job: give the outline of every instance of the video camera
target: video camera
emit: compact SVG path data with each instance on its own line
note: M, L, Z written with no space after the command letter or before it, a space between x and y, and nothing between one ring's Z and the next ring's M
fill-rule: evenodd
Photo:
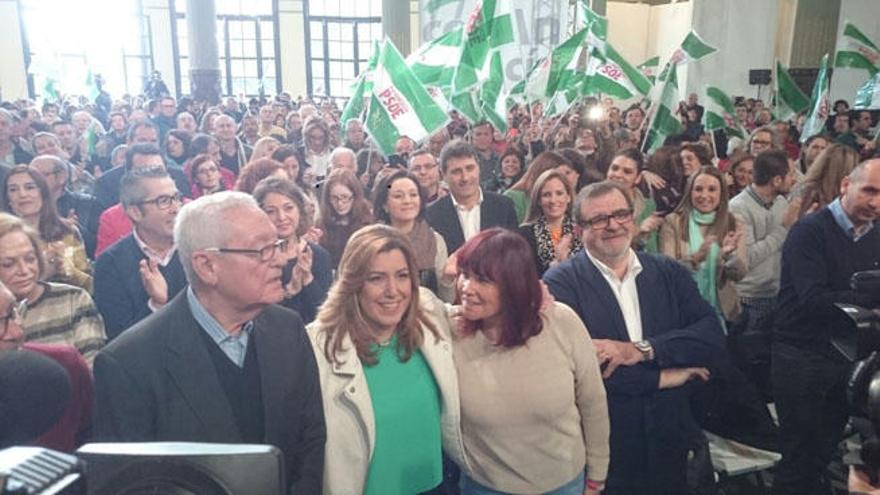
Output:
M861 440L860 444L851 448L844 458L844 462L849 465L857 466L869 476L872 485L877 485L880 480L880 413L880 308L865 308L851 304L835 303L855 329L855 333L848 329L846 335L833 339L833 345L850 361L854 363L847 385L847 399L851 410L850 425L858 434ZM853 291L863 294L880 294L880 270L855 272L850 279L850 286Z

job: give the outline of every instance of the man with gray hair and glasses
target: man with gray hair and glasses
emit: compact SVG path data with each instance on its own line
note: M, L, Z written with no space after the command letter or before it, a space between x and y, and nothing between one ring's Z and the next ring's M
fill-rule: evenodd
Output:
M604 378L611 421L611 464L604 493L608 495L637 493L678 494L687 492L686 474L688 451L700 433L690 411L688 381L709 379L708 368L724 356L724 337L716 312L700 295L692 274L682 265L672 259L644 252L637 253L630 247L638 229L633 220L633 204L628 191L617 182L605 181L587 186L577 195L573 207L574 217L582 229L582 241L585 249L546 272L544 280L555 299L568 305L580 316L592 337Z
M324 455L325 429L317 366L302 322L297 313L276 305L284 296L281 280L287 240L278 240L274 225L250 195L228 191L202 197L182 207L174 225L174 241L190 286L158 311L125 332L96 356L95 369L97 401L96 428L102 441L185 441L271 444L283 451L290 493L321 494Z

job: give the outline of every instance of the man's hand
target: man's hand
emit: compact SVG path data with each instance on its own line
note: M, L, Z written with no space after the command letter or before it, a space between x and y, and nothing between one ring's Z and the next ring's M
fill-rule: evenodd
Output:
M861 469L854 466L850 466L848 481L848 492L852 493L872 495L880 495L880 487L871 485L869 476Z
M655 212L644 220L639 227L640 233L646 234L657 230L663 224L664 220L663 216L660 214Z
M671 368L661 370L659 380L658 389L664 389L677 388L694 379L698 379L704 381L708 381L710 374L707 368L692 367L694 368Z
M632 342L626 342L604 339L594 339L593 343L595 347L600 366L604 364L603 378L607 378L611 376L618 366L631 366L643 361L643 354L636 348Z
M798 220L799 216L800 209L802 205L803 199L802 197L794 197L791 201L785 213L784 214L782 222L784 227L788 229Z
M646 184L651 188L656 189L663 189L666 185L666 181L659 175L653 172L649 171L642 171L642 181Z
M160 271L157 260L151 259L140 260L139 271L144 288L148 295L151 303L156 308L160 307L167 303L168 299L168 290L167 283L163 275Z

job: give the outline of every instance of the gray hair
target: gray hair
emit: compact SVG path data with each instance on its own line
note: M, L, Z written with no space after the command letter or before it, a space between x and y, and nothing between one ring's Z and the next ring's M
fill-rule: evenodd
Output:
M778 135L775 129L772 125L773 124L770 124L757 128L749 135L747 143L747 150L751 150L752 142L756 136L760 133L769 133L771 136L771 140L772 142L771 147L774 149L779 149Z
M192 284L198 281L192 266L192 255L197 251L211 247L222 247L228 240L229 232L226 212L238 209L250 209L261 211L256 201L251 195L236 191L224 191L203 196L183 206L176 216L174 228L174 239L176 248L179 253L179 258L189 283Z
M341 146L334 148L330 155L330 162L331 164L335 163L336 158L343 155L347 155L351 157L352 161L356 164L356 155L353 150L349 149L349 148Z
M172 179L164 168L158 167L151 167L149 168L141 168L126 172L123 176L120 182L120 202L124 208L138 205L147 197L147 192L143 182L148 179Z
M620 192L626 200L629 209L633 209L633 200L626 188L617 182L606 180L585 186L576 196L573 203L573 217L576 223L580 225L587 219L583 217L582 206L585 201L605 196L616 191Z
M9 124L11 124L15 123L15 118L12 112L9 111L3 108L0 108L0 119L6 120Z

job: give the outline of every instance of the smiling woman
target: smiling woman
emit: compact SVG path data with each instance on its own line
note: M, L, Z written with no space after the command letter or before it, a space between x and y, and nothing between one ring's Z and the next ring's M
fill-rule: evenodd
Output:
M571 185L559 169L550 169L541 174L535 182L531 195L529 212L525 222L518 230L524 236L532 250L536 266L540 276L552 266L567 259L581 249L582 245L571 214L571 207L573 199L573 191Z

